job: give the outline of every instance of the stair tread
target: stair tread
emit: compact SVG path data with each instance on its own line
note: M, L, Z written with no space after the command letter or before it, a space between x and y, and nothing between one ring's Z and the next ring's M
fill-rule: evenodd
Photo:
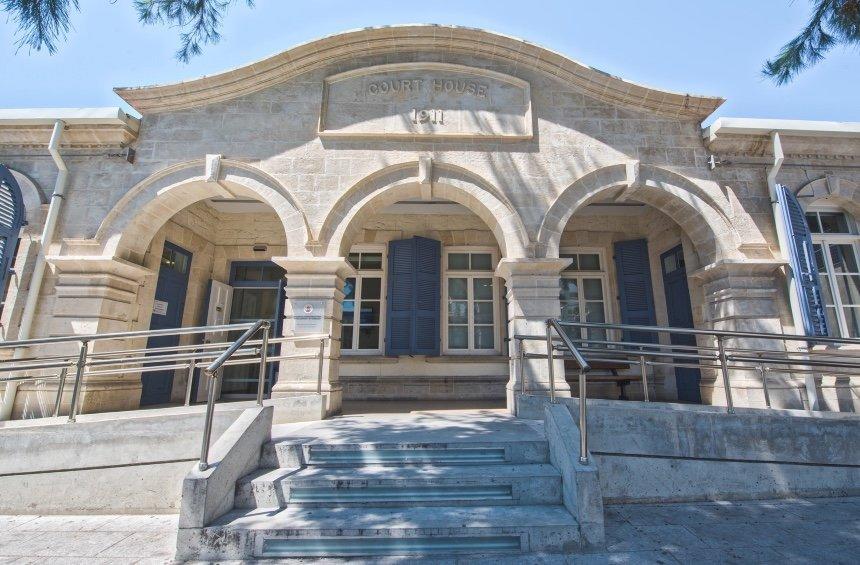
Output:
M498 464L483 466L443 465L394 466L374 465L367 465L351 467L321 467L311 466L300 469L283 468L279 469L265 469L242 478L239 482L266 482L286 479L298 481L322 481L401 480L441 479L448 480L483 478L487 479L537 477L559 477L559 472L550 464Z
M445 506L405 508L378 507L346 508L261 508L233 510L220 518L209 527L225 527L231 529L256 530L338 530L345 528L352 530L368 530L381 529L412 530L426 528L503 528L516 527L527 528L547 526L577 526L576 519L561 505L534 505L530 506Z

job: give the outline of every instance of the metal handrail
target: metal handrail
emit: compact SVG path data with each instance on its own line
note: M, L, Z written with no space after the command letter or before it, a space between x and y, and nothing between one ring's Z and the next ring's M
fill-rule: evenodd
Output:
M570 352L577 364L579 371L579 390L580 408L579 415L580 437L580 462L588 465L588 436L587 432L586 403L587 392L586 383L586 376L591 367L556 319L546 319L546 338L548 369L548 374L550 382L550 399L551 403L556 403L555 394L554 347L553 330L558 335L564 347Z

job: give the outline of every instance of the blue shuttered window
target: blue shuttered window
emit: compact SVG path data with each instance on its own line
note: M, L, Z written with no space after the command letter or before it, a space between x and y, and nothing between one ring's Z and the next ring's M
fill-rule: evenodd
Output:
M621 318L623 324L638 325L655 325L656 323L650 266L646 239L633 240L616 242L614 246L614 256L617 274ZM631 331L625 333L624 340L647 343L657 343L657 335L651 332L643 332Z
M441 245L439 241L418 237L390 242L388 253L388 286L386 332L386 354L391 356L417 354L422 355L439 355L440 345L440 290L441 268Z
M7 284L17 247L18 240L24 216L24 209L20 189L17 182L9 169L4 165L0 164L0 301L5 301ZM0 302L0 310L2 310L2 302Z
M789 256L790 266L797 284L805 334L811 336L828 336L828 330L819 277L810 232L803 209L794 194L785 186L777 185L777 197L788 237Z

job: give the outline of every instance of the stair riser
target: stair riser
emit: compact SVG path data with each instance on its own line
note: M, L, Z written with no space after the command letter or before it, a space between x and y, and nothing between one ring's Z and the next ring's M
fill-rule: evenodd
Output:
M428 538L481 537L498 538L516 536L521 540L519 552L570 553L579 550L578 533L575 528L564 526L544 526L540 527L435 528L427 529L376 529L366 532L361 530L333 529L244 530L215 527L206 528L202 531L193 529L179 529L178 548L185 548L186 555L177 554L178 559L216 560L227 559L247 559L263 556L264 540L275 539L362 538L380 539L399 538L416 538L416 545ZM431 550L414 549L414 551L404 550L396 555L412 555L418 557L458 553L454 550L441 554ZM350 553L351 556L364 556L370 558L381 555L392 555L387 551L382 552L369 547L366 552ZM340 557L336 549L327 555L315 550L306 557ZM480 550L470 549L469 555L475 557L485 555ZM290 557L301 557L300 552ZM281 547L289 547L287 542ZM507 548L504 553L512 553ZM487 554L497 553L490 550ZM360 539L356 545L361 545Z
M299 506L306 507L359 506L449 506L453 504L467 506L561 504L561 478L557 476L512 478L456 480L436 479L329 481L259 481L240 483L237 487L235 503L238 508ZM307 487L323 491L309 493ZM458 487L469 489L458 493Z

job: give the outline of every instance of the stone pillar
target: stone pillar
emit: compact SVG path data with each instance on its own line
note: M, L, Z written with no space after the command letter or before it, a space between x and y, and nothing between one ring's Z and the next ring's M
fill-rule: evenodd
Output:
M510 378L507 385L507 405L512 414L516 412L516 396L522 392L522 382L518 379L521 373L525 382L527 394L548 395L550 389L548 365L546 359L525 359L520 372L514 335L546 335L546 319L561 317L559 296L560 272L570 263L571 259L546 259L520 258L500 260L495 275L504 279L506 287L507 309L510 363ZM554 363L555 385L556 393L560 396L570 396L570 389L566 381L563 361L559 360ZM523 341L523 351L546 354L545 341Z
M299 301L321 301L323 305L322 334L333 337L324 345L322 373L322 393L327 396L326 415L332 415L341 412L342 390L339 380L340 343L343 290L346 277L354 276L355 271L345 258L317 257L292 258L288 257L273 257L272 260L285 269L287 277L284 328L284 336L295 335L295 308L300 307ZM278 379L272 390L273 397L315 394L318 386L319 372L319 359L288 359L281 363ZM317 355L320 347L320 340L304 340L283 344L282 355Z
M56 337L139 330L139 289L153 272L139 265L114 257L66 256L54 256L46 258L54 276L46 279L46 289L53 281L53 294L41 297L37 312L36 332L33 337ZM80 413L88 413L135 409L139 407L141 388L140 374L131 372L126 374L86 377L81 387ZM19 388L14 407L14 417L30 417L48 414L53 407L58 381L51 380L38 384L31 382L23 383ZM88 349L95 352L144 347L146 340L93 341ZM31 354L76 356L80 345L76 342L37 346ZM70 369L63 396L62 413L68 413L75 369ZM147 315L144 324L150 321Z
M782 262L774 260L723 260L704 266L689 275L692 284L700 284L704 297L704 318L709 329L747 332L784 333L783 316L784 298L780 290L786 286L779 272ZM765 407L762 381L757 370L730 370L729 375L734 405L741 407ZM716 405L726 405L726 393L721 371L702 370L701 390L703 402ZM765 350L784 351L786 346L781 340L734 338L724 340L727 347L745 347ZM801 404L798 392L772 390L770 395L773 406L799 408ZM802 376L793 377L785 374L771 374L768 382L772 387L801 386L804 380ZM714 340L700 338L699 346L715 346Z

